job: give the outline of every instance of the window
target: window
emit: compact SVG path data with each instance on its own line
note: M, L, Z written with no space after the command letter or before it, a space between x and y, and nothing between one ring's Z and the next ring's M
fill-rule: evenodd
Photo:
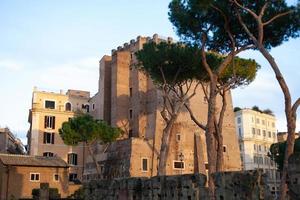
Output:
M36 182L40 181L40 173L30 173L30 181L35 181Z
M65 106L65 110L67 111L71 111L71 103L67 102Z
M261 145L258 145L258 150L261 151Z
M129 96L132 97L132 87L130 87L129 90Z
M254 144L254 150L256 150L256 144Z
M261 130L259 129L257 129L257 134L260 135L261 135Z
M69 176L69 181L72 181L73 182L77 180L77 174L73 173L70 173Z
M262 120L262 124L265 125L265 120Z
M44 121L44 128L56 129L55 128L55 116L45 116Z
M227 147L225 146L223 146L223 152L226 153L227 149Z
M263 130L263 137L266 137L266 130Z
M142 158L142 171L144 172L148 171L148 159L146 158Z
M252 128L252 134L255 135L255 128Z
M273 134L273 138L276 138L276 135L274 131Z
M182 161L173 161L173 168L176 169L184 169L184 162Z
M95 110L95 104L93 102L92 107L92 109Z
M181 137L180 133L177 133L176 136L176 140L178 143L181 139Z
M132 119L133 113L132 109L130 109L129 112L129 118Z
M273 121L272 123L272 127L274 128L275 127L275 123Z
M77 154L73 153L69 153L68 156L68 164L73 165L77 165Z
M89 112L89 105L86 104L82 104L82 109L85 109L88 114Z
M53 180L56 182L60 181L59 180L59 175L58 174L54 174L53 176Z
M205 169L208 170L209 166L208 167L208 162L205 162Z
M133 131L134 130L130 129L128 135L129 133L129 138L132 137L133 137Z
M268 137L271 138L271 132L269 130L268 135Z
M259 124L260 123L260 119L258 118L256 118L256 123Z
M55 101L46 100L45 103L45 108L50 109L55 109Z
M238 128L239 136L240 137L242 137L242 134L241 127Z
M54 135L55 133L44 132L43 143L46 144L54 144Z
M241 118L239 116L237 119L238 124L242 123L241 122Z
M44 152L43 155L45 157L53 157L55 155L51 152Z

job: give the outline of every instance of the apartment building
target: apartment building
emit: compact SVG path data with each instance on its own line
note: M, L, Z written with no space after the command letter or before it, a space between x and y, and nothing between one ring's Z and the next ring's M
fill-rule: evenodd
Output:
M135 68L138 62L135 56L135 52L143 48L144 43L154 41L154 42L167 41L172 42L172 38L163 38L156 34L152 37L139 37L113 50L110 55L103 56L99 65L99 79L98 94L94 97L95 109L100 112L95 112L93 116L106 121L113 126L122 128L124 133L117 141L109 145L98 145L95 149L96 156L101 169L101 177L107 178L137 176L144 177L149 177L157 175L158 160L163 129L165 125L164 121L160 114L162 105L162 96L161 91L156 88L152 80L142 72ZM206 173L205 167L207 162L205 138L204 131L197 127L191 119L189 113L183 109L178 118L172 130L170 141L170 147L167 162L166 174L170 175L194 173L197 172ZM234 114L232 106L231 94L227 98L228 104L228 108L225 115L224 124L224 156L225 170L240 170L241 166L237 136L235 132ZM207 103L203 91L199 87L195 95L190 102L191 109L194 110L194 114L201 122L205 123L207 115ZM87 158L85 173L86 181L97 177L94 165L91 158ZM220 107L220 97L218 100L218 107Z
M16 138L9 128L0 128L0 153L18 154L25 154L25 149L20 139Z
M58 156L68 163L70 167L69 180L72 181L81 180L84 166L86 150L85 149L84 144L80 143L76 146L71 146L65 145L58 132L59 128L61 128L62 123L67 121L79 112L89 112L90 109L88 100L90 99L90 93L86 91L74 90L68 90L65 94L63 91L57 92L42 91L35 88L32 95L32 106L29 112L28 122L31 124L27 135L28 143L28 155L51 157Z
M274 115L261 112L246 108L235 112L236 133L239 139L239 145L241 154L241 158L243 170L261 169L269 175L268 183L272 192L278 191L279 184L276 182L278 175L276 171L276 167L274 162L268 157L269 149L272 144L277 142L276 125L276 119Z

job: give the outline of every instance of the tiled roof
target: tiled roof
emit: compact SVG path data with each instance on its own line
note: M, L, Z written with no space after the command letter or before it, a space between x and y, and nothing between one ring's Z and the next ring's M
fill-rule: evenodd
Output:
M31 166L50 167L68 167L67 163L65 161L58 157L53 157L33 156L23 155L9 154L0 154L0 163L1 161L4 165L21 166Z

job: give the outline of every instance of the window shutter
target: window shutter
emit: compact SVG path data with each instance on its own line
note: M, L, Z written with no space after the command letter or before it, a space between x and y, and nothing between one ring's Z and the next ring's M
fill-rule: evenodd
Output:
M54 144L54 137L55 133L53 133L51 134L52 138L51 143Z
M44 133L43 137L44 135L43 140L44 145L46 143L47 135L45 131Z
M47 128L47 116L45 116L44 119L44 128Z
M53 116L53 129L55 129L55 116Z

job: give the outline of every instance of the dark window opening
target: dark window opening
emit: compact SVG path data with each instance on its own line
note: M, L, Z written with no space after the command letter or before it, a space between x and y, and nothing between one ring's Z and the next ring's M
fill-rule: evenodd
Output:
M45 116L44 121L44 128L48 128L55 129L55 116Z
M134 130L130 129L128 135L129 133L129 138L132 137L133 137L133 131Z
M174 164L174 168L177 169L184 169L184 162L182 161L175 161Z
M148 159L144 158L142 160L142 171L148 171Z
M77 174L73 173L70 173L69 176L69 181L72 181L73 182L77 180Z
M50 152L44 152L43 155L45 157L53 157L54 155L54 153Z
M51 101L47 100L45 102L45 108L50 109L55 109L55 101Z
M55 136L54 135L55 133L44 132L43 143L46 144L54 144L54 138Z
M71 154L68 154L68 164L73 165L77 165L77 154L73 153L69 153Z
M67 102L69 103L66 103L65 108L66 111L71 111L71 103Z

